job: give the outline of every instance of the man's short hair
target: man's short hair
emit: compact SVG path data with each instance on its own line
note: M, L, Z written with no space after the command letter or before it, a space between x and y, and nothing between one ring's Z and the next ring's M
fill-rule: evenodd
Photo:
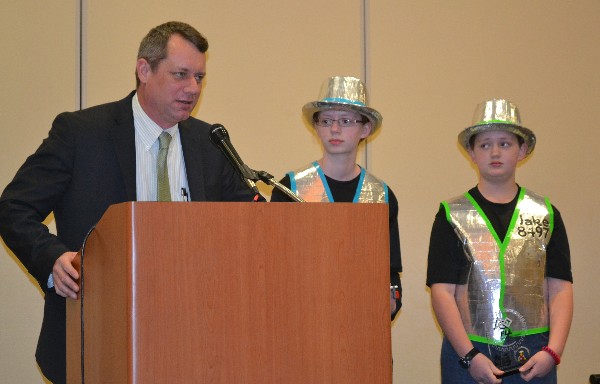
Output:
M193 27L186 23L174 21L170 21L160 25L150 30L146 36L141 41L138 52L137 59L144 58L149 64L152 71L155 71L161 61L167 57L167 45L169 40L172 35L177 34L193 44L201 53L205 53L208 49L209 44L205 37ZM136 70L136 87L140 85L140 81Z

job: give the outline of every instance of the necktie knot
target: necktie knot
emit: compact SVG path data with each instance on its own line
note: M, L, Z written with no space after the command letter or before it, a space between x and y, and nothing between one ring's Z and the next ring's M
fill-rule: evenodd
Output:
M172 137L168 132L163 132L159 137L159 150L168 149L169 145L171 141Z

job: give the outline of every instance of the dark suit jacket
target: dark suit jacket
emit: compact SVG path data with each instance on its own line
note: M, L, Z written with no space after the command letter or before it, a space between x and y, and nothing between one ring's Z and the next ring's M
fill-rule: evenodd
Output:
M131 104L134 91L125 99L75 112L66 112L57 116L47 137L35 153L29 157L0 197L0 235L45 292L44 318L36 353L37 360L44 374L54 382L65 382L65 300L47 287L47 281L56 259L66 251L79 251L86 234L99 220L107 208L113 204L136 200L136 163L134 121ZM179 123L181 140L191 198L195 201L251 201L253 196L224 156L209 140L210 125L193 117ZM41 223L51 212L54 212L58 236L50 234L46 226Z

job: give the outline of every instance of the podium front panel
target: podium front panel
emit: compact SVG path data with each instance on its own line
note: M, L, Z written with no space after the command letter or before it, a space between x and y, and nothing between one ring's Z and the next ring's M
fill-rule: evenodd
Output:
M80 346L70 344L68 354L69 383L76 382L82 366L87 383L121 382L126 383L334 383L391 383L391 341L389 311L389 242L388 207L383 204L271 203L176 203L136 202L111 206L89 238L84 249L83 322L75 321L80 300L69 303L69 332L80 333L77 324L83 324L84 365L77 358Z

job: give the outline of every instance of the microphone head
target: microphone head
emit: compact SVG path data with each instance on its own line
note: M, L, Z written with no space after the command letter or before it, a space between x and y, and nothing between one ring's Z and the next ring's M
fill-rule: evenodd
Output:
M225 140L229 140L229 136L227 131L223 125L221 124L213 124L210 130L209 137L213 144L217 144L222 141Z

